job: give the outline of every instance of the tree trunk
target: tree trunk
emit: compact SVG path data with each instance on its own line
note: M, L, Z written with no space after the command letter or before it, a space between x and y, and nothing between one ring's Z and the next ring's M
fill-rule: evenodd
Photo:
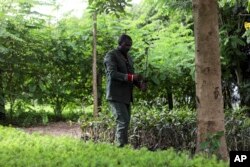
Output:
M197 135L197 145L196 152L207 151L210 153L215 153L225 160L228 159L228 155L226 142L225 137L225 128L224 119L223 102L221 80L221 67L220 60L219 39L218 16L218 2L215 0L193 0L193 8L195 32L196 50L195 52L196 54L195 64L196 68L196 88L197 122L198 126ZM219 142L219 146L216 145L215 142Z
M98 94L98 112L101 112L102 100L102 74L101 70L97 70L99 71L97 75L97 80Z
M5 120L6 117L5 112L5 100L4 95L3 80L3 75L2 77L3 73L0 68L0 120Z
M62 101L58 98L60 97L57 97L55 102L55 106L54 111L56 120L58 121L62 119Z
M97 38L97 14L95 11L93 14L93 63L92 67L93 73L93 93L94 105L93 110L93 114L96 118L98 115L98 95L97 78L97 52L96 48Z
M172 90L172 86L169 86L167 89L167 95L168 103L169 111L173 110L173 97Z

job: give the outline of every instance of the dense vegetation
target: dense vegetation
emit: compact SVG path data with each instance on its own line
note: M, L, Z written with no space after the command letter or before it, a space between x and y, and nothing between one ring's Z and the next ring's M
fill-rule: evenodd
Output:
M194 111L185 109L186 108L169 111L164 108L152 108L148 111L148 107L141 107L139 108L133 108L134 113L131 122L129 134L130 134L129 138L131 145L135 148L145 147L151 150L174 148L177 150L186 150L194 154L196 147L196 137L197 127L196 114ZM242 110L228 110L226 113L226 135L228 150L250 150L250 143L249 139L250 135L250 119L246 116ZM88 116L82 117L83 125L82 123L83 137L87 142L89 140L110 142L114 142L115 124L110 113L101 114L98 119ZM214 154L218 147L219 134L210 135L209 141L203 143L205 149L207 147L207 152Z
M56 116L60 117L66 106L72 106L79 107L92 105L92 75L91 71L92 53L92 28L90 16L86 11L82 18L67 16L55 22L50 17L34 12L33 6L37 5L35 1L20 1L16 0L11 3L1 3L1 12L0 19L1 23L0 46L1 61L0 74L1 113L6 113L10 118L16 111L25 110L37 105L48 105L52 107ZM138 91L136 97L152 105L163 105L167 104L170 109L186 106L195 108L194 65L194 48L193 25L190 2L182 4L177 1L161 1L157 2L148 0L138 5L130 8L126 15L122 13L118 18L113 15L98 14L98 25L97 48L98 56L99 86L100 100L103 96L104 86L103 67L102 63L103 57L107 51L116 46L117 36L125 32L133 36L134 44L132 52L136 66L136 71L143 74L147 78L149 85L149 90L143 99ZM246 42L248 31L244 30L243 22L249 18L243 14L248 10L247 1L227 3L225 0L220 2L221 45L223 76L223 92L225 100L225 107L232 108L232 100L241 101L240 106L248 106L249 94L249 72L249 47ZM236 85L239 89L240 99L234 96Z
M42 167L40 166L52 167L56 166L69 167L74 167L78 166L85 167L114 166L133 166L137 167L154 166L160 167L163 166L167 166L171 167L180 166L193 167L198 166L225 167L229 165L221 161L217 161L215 157L209 158L205 158L199 155L192 157L187 153L176 152L172 149L165 151L150 152L146 149L134 150L128 147L121 149L115 147L109 144L101 143L103 144L95 144L91 142L84 143L79 140L66 137L58 137L54 138L50 136L41 136L37 134L29 135L13 128L8 128L0 126L0 166L4 167L15 166L22 167L33 166Z
M117 37L123 33L128 33L133 39L133 47L131 53L135 62L136 72L144 75L148 83L148 91L142 96L141 92L135 90L135 100L133 118L130 131L130 142L135 148L146 147L152 150L173 147L178 150L187 150L193 153L195 149L196 117L195 109L194 50L194 27L191 1L175 0L144 0L140 4L131 6L127 1L122 0L123 7L127 6L125 11L116 4L102 8L106 1L100 0L100 4L92 3L80 19L71 15L65 15L60 19L56 19L51 16L42 14L35 11L34 6L40 5L56 7L54 0L44 2L35 0L13 0L9 2L2 0L0 4L0 113L1 123L28 126L35 124L46 124L50 121L61 120L67 120L82 121L82 127L86 140L90 138L96 141L106 141L113 142L114 122L104 99L105 81L103 65L103 58L107 51L117 46ZM244 22L249 20L250 1L246 0L219 0L222 74L222 81L224 104L226 111L226 117L227 139L229 150L249 150L250 77L250 49L249 45L250 31L244 28ZM9 161L11 153L16 149L21 152L18 156L28 157L31 150L38 159L40 153L46 158L38 162L42 165L47 166L67 165L75 162L76 166L81 164L81 160L89 157L93 158L90 164L102 163L106 164L131 163L121 159L110 160L102 155L106 154L113 157L118 152L115 148L105 145L84 145L70 139L55 139L55 146L51 146L51 151L47 153L39 142L53 139L49 137L29 136L11 129L5 132L1 126L0 141L1 139L1 153L7 154L0 163L14 165L19 161ZM98 118L92 118L92 107L93 103L92 88L92 43L93 39L92 30L92 17L93 9L97 9L97 54L98 88L101 113ZM142 165L146 162L160 165L173 162L167 161L177 157L173 151L154 152L154 156L150 157L153 153L145 151L130 151L126 150L121 152L121 157L127 151L133 158L139 155L135 162ZM210 146L209 153L218 147L216 135L211 138L210 143L203 143ZM205 161L200 156L189 162L191 167L193 163L201 164ZM58 152L67 150L70 152L61 155L51 154L52 150L58 147ZM180 158L177 163L186 163L187 155L177 153ZM25 166L31 164L33 159L26 158L19 162ZM91 149L96 149L104 154L89 154ZM62 163L64 156L73 157L69 161ZM16 137L16 142L10 143L10 136ZM86 154L82 154L81 147L86 147ZM55 156L59 156L57 161L51 161ZM36 145L35 150L27 145ZM19 142L23 143L23 147L18 147ZM72 149L76 149L77 155L73 153ZM20 138L14 135L13 133L19 134ZM212 159L211 166L216 162ZM31 137L28 141L22 140ZM71 146L76 144L79 148ZM144 158L145 153L145 161L139 160ZM114 152L108 152L111 148ZM169 160L165 154L169 154Z

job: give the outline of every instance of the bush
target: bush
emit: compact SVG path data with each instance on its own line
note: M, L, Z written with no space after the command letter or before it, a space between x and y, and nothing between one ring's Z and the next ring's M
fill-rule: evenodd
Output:
M135 148L146 147L151 150L164 149L172 147L178 150L188 150L194 154L196 143L196 112L185 108L171 111L165 110L164 109L148 108L141 106L137 108L134 108L129 131L129 141ZM250 150L250 127L249 125L250 119L243 114L242 115L242 110L233 111L229 109L226 113L226 137L229 150ZM83 123L82 128L85 139L91 139L95 141L101 141L114 142L115 126L115 122L110 113L103 113L98 118L94 119L88 116L82 118Z
M229 150L235 150L246 151L250 150L250 119L246 114L244 110L244 108L240 109L232 110L228 110L226 113L226 119L225 123L226 129L227 143Z
M62 115L59 120L58 118L53 111L54 110L47 105L42 106L42 105L33 106L23 103L17 103L19 104L15 109L15 110L11 112L7 110L8 112L6 113L7 117L7 120L5 120L4 124L11 124L16 126L27 127L35 125L46 125L50 122L59 121L72 121L76 122L82 114L82 111L77 108L71 108L69 107L64 110L66 111L63 111Z
M134 150L129 147L121 148L114 147L110 144L101 143L95 144L91 142L84 142L80 140L67 137L62 137L42 136L35 134L30 135L16 129L0 126L0 166L3 167L15 166L20 167L40 167L44 166L49 167L53 167L57 166L64 167L83 167L128 166L141 167L150 166L154 167L155 166L159 167L163 166L174 167L179 167L185 165L187 167L197 167L201 166L208 167L225 167L229 165L225 162L219 161L214 157L208 158L198 155L191 157L188 153L182 152L176 152L172 149L161 151L151 152L144 148L138 150Z

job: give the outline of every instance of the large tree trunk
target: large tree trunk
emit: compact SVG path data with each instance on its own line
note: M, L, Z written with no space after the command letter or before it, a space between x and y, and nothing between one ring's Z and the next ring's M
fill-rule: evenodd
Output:
M221 67L220 60L219 39L218 16L218 2L215 0L193 0L193 11L195 23L196 58L195 62L196 70L196 92L197 114L198 131L197 132L197 152L204 151L208 151L208 153L215 153L223 159L228 159L227 144L226 146L225 133L224 117L223 106L223 101L221 81ZM217 140L220 144L217 149L216 144L212 144Z
M94 105L93 110L93 114L96 118L98 115L98 87L97 83L98 85L97 76L97 52L96 48L97 38L97 14L95 11L93 14L93 63L92 67L93 73L93 93Z

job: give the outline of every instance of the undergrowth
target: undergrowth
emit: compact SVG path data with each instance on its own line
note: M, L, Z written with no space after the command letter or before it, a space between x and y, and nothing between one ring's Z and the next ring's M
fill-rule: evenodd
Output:
M129 130L129 141L135 148L146 147L151 150L162 149L166 149L172 147L177 150L188 150L194 154L196 147L197 128L196 117L196 112L186 108L169 111L165 109L149 108L141 106L137 108L134 107ZM236 110L227 110L225 113L226 138L229 151L234 150L250 150L250 139L249 141L250 133L250 119L247 117L242 109ZM115 121L112 117L111 112L101 113L98 118L94 118L87 115L81 117L82 121L82 128L84 136L86 140L90 139L96 141L114 142L115 130Z
M187 152L176 152L172 149L152 152L144 148L135 150L128 146L124 148L118 148L110 144L103 143L83 142L82 140L65 137L41 136L38 134L29 135L19 130L9 127L0 126L0 167L8 167L12 166L21 167L53 167L57 166L64 167L113 167L119 166L134 167L144 167L148 166L153 167L202 167L225 167L229 164L222 161L218 161L215 157L208 158L201 155L197 155L192 158Z

